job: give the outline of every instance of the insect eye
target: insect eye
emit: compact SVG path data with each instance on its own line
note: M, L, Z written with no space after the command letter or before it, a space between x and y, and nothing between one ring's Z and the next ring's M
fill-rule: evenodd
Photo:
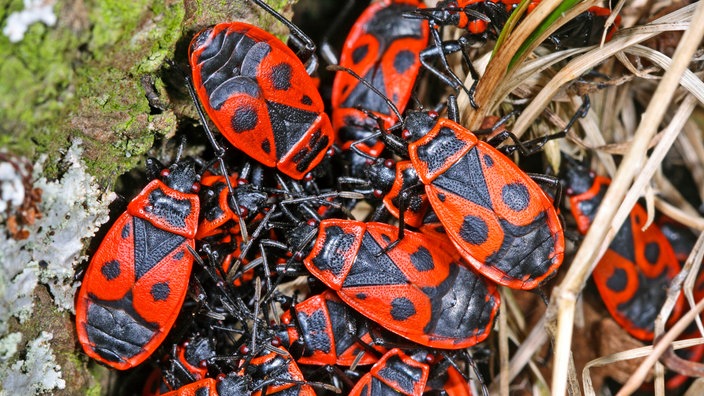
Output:
M160 173L160 175L162 178L166 178L169 177L170 173L171 172L167 169L163 169Z
M193 183L193 185L191 187L192 192L196 193L200 191L200 184L196 182L197 183Z
M411 134L409 130L408 129L404 129L402 132L402 137L404 140L408 140L411 136Z
M428 114L432 119L437 119L439 116L438 112L436 111L429 111Z
M388 159L384 161L384 166L390 169L394 167L395 163L392 159Z

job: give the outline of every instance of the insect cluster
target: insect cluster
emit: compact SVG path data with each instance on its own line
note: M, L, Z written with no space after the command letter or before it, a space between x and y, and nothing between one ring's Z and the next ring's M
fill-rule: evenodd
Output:
M87 355L115 369L128 370L150 359L156 368L145 386L144 394L202 395L343 393L348 394L439 394L466 395L487 390L472 349L490 336L501 300L497 286L534 291L556 274L565 256L565 235L557 206L561 192L557 178L527 173L509 157L509 153L534 154L549 140L563 137L567 130L523 143L499 125L473 132L458 124L460 110L452 94L432 104L409 106L420 84L437 84L440 91L467 92L473 107L475 86L466 87L448 63L447 55L460 52L469 75L478 76L467 53L469 47L496 38L519 1L440 1L431 9L418 0L385 0L372 3L356 20L337 59L331 49L325 62L338 65L331 86L318 86L316 46L300 29L258 0L251 3L272 13L291 30L290 46L261 28L240 22L221 23L196 33L187 49L191 73L185 78L214 154L211 158L179 158L168 168L151 158L146 165L152 181L129 203L94 253L76 300L76 332ZM637 233L645 217L642 208L633 211L631 224L619 235L630 242L615 246L603 274L637 270L640 277L666 283L676 272L677 258L660 232ZM599 42L609 10L594 6L549 36L549 44L556 48L587 46ZM653 297L627 288L619 298L605 299L616 320L635 336L652 339L652 317L646 315L643 301ZM571 208L582 232L588 227L603 182L576 165L567 176ZM616 275L595 276L595 282L616 297ZM465 32L459 39L445 40L441 31L451 25ZM662 290L643 282L640 288ZM497 147L510 137L513 145ZM582 107L569 124L586 112ZM329 88L329 102L320 95Z

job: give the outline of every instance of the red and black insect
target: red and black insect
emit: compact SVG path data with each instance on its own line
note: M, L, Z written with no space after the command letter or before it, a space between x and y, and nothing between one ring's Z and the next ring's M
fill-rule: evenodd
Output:
M333 291L328 290L320 294L309 298L293 306L281 316L281 322L286 328L278 334L284 344L295 357L294 350L301 350L301 356L296 358L297 364L314 365L324 365L351 366L355 364L359 366L373 364L379 359L374 353L368 352L373 342L369 327L369 321L358 314L341 301ZM375 351L381 354L387 350L383 347L375 346ZM368 349L364 344L370 345Z
M653 337L654 322L667 296L667 286L680 271L680 266L671 245L657 226L653 225L644 230L648 214L640 204L636 204L628 217L615 236L611 245L593 271L592 276L603 301L614 320L633 336L644 341L652 341ZM564 175L571 211L576 221L578 230L583 234L587 232L610 183L610 179L597 175L569 159ZM684 301L679 297L667 324L672 324L681 316Z
M350 396L395 395L421 396L426 388L430 369L428 364L419 361L407 355L401 349L392 349L382 356L377 363L374 364L369 372L361 378L350 392Z
M404 18L403 14L424 6L420 0L386 0L372 3L356 21L345 41L339 62L341 66L349 68L363 77L392 100L400 111L404 110L411 96L420 68L419 53L428 46L429 28L423 21ZM338 72L335 77L332 89L332 124L337 133L338 143L346 153L351 165L353 175L357 175L364 158L349 150L350 144L368 137L370 128L373 123L361 108L376 115L389 127L397 122L398 118L380 98L348 73ZM385 145L379 139L358 144L357 148L372 157L379 157Z
M172 354L168 360L168 368L163 371L157 368L148 378L144 386L143 396L154 396L166 393L171 389L180 388L184 385L204 379L208 376L208 368L207 363L208 359L215 356L215 350L214 345L211 339L204 337L197 336L193 338L173 347Z
M484 275L496 283L517 289L534 289L556 272L562 262L564 251L564 239L562 227L552 201L531 177L548 180L537 175L528 175L493 146L511 135L507 130L486 142L479 140L475 134L448 118L442 118L432 111L408 111L405 119L381 135L391 148L399 154L408 157L420 183L414 186L404 187L399 199L400 232L399 239L403 236L406 206L410 196L418 193L418 189L422 188L432 208L448 236L467 262ZM564 131L540 139L531 146L531 150L538 148L548 139L564 135ZM457 115L456 102L449 100L448 113L453 118ZM530 153L526 146L518 143L515 147L525 154ZM402 139L390 133L395 130L401 130Z
M465 267L460 261L460 256L450 244L437 241L416 232L408 232L393 250L387 248L398 233L398 227L380 223L327 219L315 226L305 223L299 227L307 228L307 241L316 238L293 257L304 257L303 262L311 273L336 292L343 301L360 313L391 331L420 344L437 348L456 349L466 348L484 340L490 332L499 304L499 295L494 285Z
M199 396L203 395L218 396L245 395L258 396L263 394L270 395L277 395L316 396L313 388L307 384L300 370L293 359L272 351L271 353L251 359L243 368L236 372L219 375L217 379L208 378L191 383L172 392L167 393L163 396Z
M186 157L160 172L162 180L154 179L129 204L126 212L121 215L112 227L93 256L76 299L76 320L78 337L85 351L89 356L114 368L123 370L140 364L161 344L177 317L185 297L194 258L189 250L194 248L200 206L198 197L199 179L194 160ZM147 164L151 174L156 175L163 166L152 158Z
M242 22L230 22L216 25L205 29L194 36L189 47L189 57L195 91L206 112L224 137L234 146L264 165L275 168L294 179L301 179L324 159L335 138L330 121L325 113L322 100L305 66L293 51L273 35L257 27ZM287 24L294 35L306 44L303 56L310 58L315 48L311 40L293 25L259 0L254 1ZM309 66L315 67L315 62L310 62Z

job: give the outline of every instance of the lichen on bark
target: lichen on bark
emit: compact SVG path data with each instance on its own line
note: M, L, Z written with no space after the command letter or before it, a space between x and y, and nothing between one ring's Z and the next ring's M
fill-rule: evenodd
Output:
M245 1L199 0L57 0L52 8L57 20L54 26L37 23L30 24L20 42L12 43L6 35L0 35L0 148L29 157L34 162L41 155L47 155L42 175L50 181L64 177L69 169L61 161L76 138L82 141L82 159L87 171L99 182L93 188L107 194L121 174L140 165L156 139L174 136L184 121L195 123L193 107L185 93L174 81L181 81L166 64L167 57L185 66L187 44L194 33L211 24L232 20L248 21L283 37L287 32L284 26ZM32 316L22 322L11 316L5 333L0 334L0 353L6 353L8 365L17 364L33 340L50 347L65 383L65 389L54 389L53 394L100 394L106 369L87 360L76 343L73 320L69 313L56 306L59 291L50 289L40 276L36 288L29 295L34 307ZM0 0L0 29L6 25L9 15L23 10L24 0ZM276 9L290 12L293 1L268 1ZM150 105L147 93L157 96L158 106ZM7 233L6 225L0 218L0 233ZM84 240L81 254L85 254L88 241ZM37 226L42 226L44 219L37 219ZM0 286L0 294L8 290Z

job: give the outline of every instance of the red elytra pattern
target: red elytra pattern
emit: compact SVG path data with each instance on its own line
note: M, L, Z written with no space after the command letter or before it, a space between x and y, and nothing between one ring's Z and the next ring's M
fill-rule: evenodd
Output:
M161 173L169 185L156 179L149 183L128 205L127 209L110 228L91 260L76 298L76 327L79 340L87 355L111 367L124 370L139 364L152 354L166 336L179 314L186 292L194 258L189 249L195 249L194 237L200 210L195 162L187 158ZM179 188L190 188L191 193L182 192L168 186Z
M395 6L408 6L416 8L426 8L420 0L384 0L377 2L373 2L358 18L346 38L340 57L339 64L350 69L364 78L372 70L384 78L384 87L378 87L387 97L391 98L395 106L402 112L406 108L421 67L419 53L428 46L429 28L428 23L404 21L406 23L417 23L416 36L393 37L392 26L387 27L389 37L378 37L374 31L369 31L375 17L382 10ZM369 108L363 103L356 103L352 106L343 107L348 97L361 82L347 72L341 71L336 73L332 89L332 125L337 132L351 120L363 125L368 116L355 107ZM356 146L373 157L378 157L385 146L379 139L373 145L360 144ZM393 64L400 52L414 54L413 63L401 71ZM372 113L381 118L387 128L398 121L397 116L386 107L383 111L372 111ZM361 59L354 59L355 50L363 49L365 54ZM348 149L353 142L340 142L343 149ZM399 11L398 19L403 18Z
M452 269L459 267L461 258L449 243L408 230L396 247L384 253L405 278L404 282L392 284L343 285L358 259L357 255L366 232L382 250L388 245L398 233L398 228L387 224L370 222L366 223L356 221L327 219L321 222L319 233L312 250L304 260L304 264L312 274L336 292L342 300L358 312L378 323L388 330L421 344L437 348L458 349L469 347L483 341L488 335L499 307L499 294L494 284L485 282L483 278L475 275L472 281L482 285L461 291L471 295L476 301L467 302L466 316L473 310L480 310L474 304L482 305L481 312L489 310L488 317L481 316L487 323L471 323L472 329L463 329L461 335L449 336L437 333L427 333L427 328L434 328L440 318L432 317L433 312L442 311L442 307L435 307L424 289L428 290L444 286ZM355 237L347 247L331 246L324 236L329 228L338 228ZM317 258L320 254L332 252L342 264L338 272L318 267ZM394 305L399 298L410 301L414 306L412 315L402 318L394 317ZM421 249L425 249L433 266L421 269L416 268L412 256ZM470 297L459 292L459 286L454 286L455 297L459 300ZM452 315L452 307L446 307L448 311L440 314ZM477 287L483 287L485 291L477 292ZM373 263L366 267L371 270Z
M496 283L516 289L532 289L554 274L562 263L564 252L564 233L552 201L538 185L514 163L492 146L480 140L468 130L448 119L443 118L424 136L408 146L410 159L420 178L425 185L425 191L430 204L443 225L447 234L466 261L478 271ZM501 270L485 264L488 258L498 251L504 239L504 230L499 221L503 219L516 226L529 226L540 213L545 213L547 226L554 243L553 250L546 259L549 263L545 271L538 276L525 275L519 278L511 277ZM481 159L483 176L490 196L484 198L492 203L493 209L469 201L463 197L441 190L432 183L454 165L472 149L476 149ZM435 139L443 128L451 129L463 146L451 154L441 167L432 170L418 157L419 148ZM487 227L487 236L482 244L468 244L458 232L462 227L464 218L469 215L479 217L484 221ZM518 182L525 187L529 200L526 207L517 212L502 200L503 187ZM486 158L491 159L491 167L487 163Z
M121 236L123 226L132 222L132 215L124 213L118 220L105 237L89 266L76 299L76 314L78 338L84 348L85 353L91 357L117 369L123 370L136 366L146 359L161 343L178 316L185 297L194 256L187 251L187 246L195 247L194 240L187 240L136 282L135 282L133 245L125 241ZM133 295L133 308L141 317L150 322L159 324L159 330L144 348L142 352L121 362L111 362L104 359L93 350L94 344L90 341L85 329L87 311L91 300L89 293L102 300L119 300L131 291ZM102 264L116 259L120 264L121 271L119 277L109 281L99 272ZM174 280L169 283L170 291L169 298L165 300L155 301L150 294L152 286L166 280ZM131 232L127 239L132 238ZM176 256L182 256L179 260Z
M626 220L632 233L632 246L620 246L619 249L627 249L634 256L634 262L609 247L593 271L592 276L603 301L614 320L633 336L644 341L652 341L654 336L652 324L648 329L638 325L620 308L635 298L639 293L643 293L652 288L662 286L658 279L664 276L670 282L681 270L674 250L659 228L654 223L644 230L648 214L640 204L636 204ZM569 198L572 214L576 218L578 230L585 234L591 224L591 218L579 209L583 201L601 202L601 194L610 183L610 179L602 176L595 176L593 183L588 190L583 193L574 195ZM677 300L667 324L672 326L683 313L684 301L681 295ZM656 262L650 262L646 253L648 245L657 246L658 253ZM618 283L622 286L620 290L608 285L616 278L622 280ZM657 281L656 286L641 285L641 279ZM653 310L660 308L654 305Z
M365 346L360 343L371 345L374 349L381 353L387 352L385 348L372 344L371 336L367 332L356 342L352 344L349 348L338 355L335 334L330 311L327 306L327 302L331 301L338 304L344 304L331 289L322 293L308 298L294 307L297 315L302 313L308 316L322 313L325 321L324 330L330 343L327 353L321 350L315 350L308 356L302 356L296 360L299 364L316 365L335 365L347 367L356 362L356 365L361 366L373 364L378 361L377 357L369 353L364 353L360 359L358 355L365 351ZM288 325L287 331L291 345L302 337L297 327L293 326L292 313L289 309L281 315L281 323Z
M294 52L273 35L257 27L241 22L220 23L195 35L189 47L189 58L192 69L193 83L197 94L206 112L222 134L231 144L259 162L269 167L275 167L285 174L300 180L323 159L334 140L334 133L329 120L324 111L324 105L315 84ZM256 67L256 84L259 88L259 98L246 93L233 91L221 106L216 109L211 106L208 93L204 85L203 66L200 60L201 54L214 44L213 38L221 34L229 35L240 34L255 41L268 44L270 50ZM284 105L296 109L317 114L306 133L282 155L277 154L277 144L284 144L275 137L266 102ZM296 158L314 144L313 140L327 137L327 143L305 169L297 169ZM244 131L235 131L232 125L233 119L237 111L244 108L256 112L256 124ZM289 85L285 90L278 87L273 80L275 71L283 64L287 65L290 74ZM263 148L268 143L269 150Z

